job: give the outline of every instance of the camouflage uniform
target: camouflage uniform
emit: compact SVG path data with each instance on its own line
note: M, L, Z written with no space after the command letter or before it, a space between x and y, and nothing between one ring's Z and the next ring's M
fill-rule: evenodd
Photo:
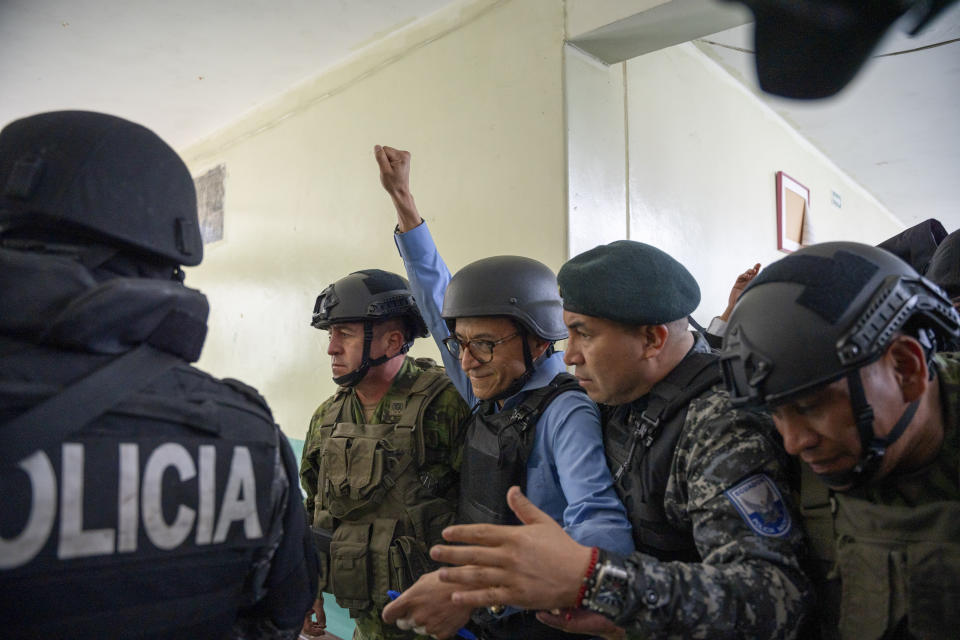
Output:
M848 492L832 493L811 474L804 474L802 496L805 521L810 532L815 556L821 563L814 575L823 610L816 612L823 638L863 639L954 638L960 625L960 534L960 353L938 354L936 360L945 439L938 456L926 466L914 472L890 475Z
M423 483L430 486L436 495L449 499L455 505L463 435L460 427L469 413L469 409L451 382L426 407L422 427L425 440L426 464L419 472ZM306 437L300 471L301 483L306 493L305 505L311 522L316 526L319 514L315 506L319 505L318 488L322 443L319 437L319 428L328 409L336 399L336 394L322 403L313 415ZM396 419L396 413L403 410L403 405L395 406L389 400L397 388L409 388L421 369L412 358L407 356L390 388L376 408L370 421L365 420L361 404L354 390L350 390L344 408L356 423L384 423ZM359 613L355 621L358 633L369 639L407 640L426 637L401 631L394 626L385 624L380 617L382 607L376 607ZM320 583L322 587L326 585L328 568L325 561ZM430 545L438 541L423 541Z
M667 525L693 541L700 562L668 562L638 551L625 560L637 569L630 588L639 607L633 610L629 619L616 621L627 628L629 638L796 638L810 595L809 583L798 565L804 538L787 498L789 494L785 454L776 443L776 432L768 415L732 409L727 392L715 385L690 401L670 465L663 502ZM646 407L646 395L631 403L629 410L642 412ZM751 495L752 502L735 496ZM630 513L631 520L636 524L636 513ZM755 505L765 503L766 511ZM628 513L635 505L627 504Z

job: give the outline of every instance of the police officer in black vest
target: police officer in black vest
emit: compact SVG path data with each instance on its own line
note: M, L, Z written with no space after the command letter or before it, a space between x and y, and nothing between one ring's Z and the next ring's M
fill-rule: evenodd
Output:
M192 176L175 152L150 130L117 117L77 111L45 113L15 121L0 131L0 482L0 635L6 638L295 638L316 591L316 557L307 535L292 451L262 398L252 388L234 380L218 380L188 365L199 357L206 331L207 299L198 291L184 287L180 265L197 266L203 257Z

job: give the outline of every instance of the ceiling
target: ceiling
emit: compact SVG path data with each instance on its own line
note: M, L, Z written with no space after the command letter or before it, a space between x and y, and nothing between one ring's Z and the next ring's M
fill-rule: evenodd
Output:
M388 33L416 22L455 0L137 0L0 0L0 125L34 112L68 108L106 111L148 124L176 148L183 148L296 85L345 60ZM960 208L954 184L960 168L960 41L915 52L875 58L850 86L836 98L812 104L761 97L907 225L932 216L941 220L949 231L960 228ZM732 74L754 88L751 24L701 38L698 44ZM894 36L884 42L877 54L903 51L960 38L960 2L917 38Z
M175 148L182 148L240 117L244 113L337 64L383 36L434 12L453 0L0 0L0 124L36 112L61 109L82 109L109 112L147 124Z

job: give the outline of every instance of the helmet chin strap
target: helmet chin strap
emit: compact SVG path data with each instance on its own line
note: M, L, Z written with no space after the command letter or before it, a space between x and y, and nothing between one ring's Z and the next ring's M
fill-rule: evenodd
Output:
M874 414L872 408L866 399L859 368L847 375L849 394L861 445L861 454L856 466L845 472L819 475L830 486L855 488L862 486L871 480L880 469L887 449L902 435L914 416L919 406L919 399L909 404L887 436L883 438L877 437L874 432Z
M378 366L396 357L406 354L412 343L408 341L403 345L398 353L392 356L383 355L379 357L370 359L370 350L373 338L373 323L368 320L364 322L364 340L361 364L353 371L337 377L333 377L333 381L339 386L348 387L354 387L365 377L370 368Z

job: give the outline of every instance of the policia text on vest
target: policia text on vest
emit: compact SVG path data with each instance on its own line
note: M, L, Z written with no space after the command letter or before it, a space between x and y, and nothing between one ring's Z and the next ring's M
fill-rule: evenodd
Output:
M267 482L256 483L254 468L272 468L272 461L266 458L273 452L259 445L192 444L188 441L147 443L143 439L138 443L92 441L63 443L57 452L37 451L20 461L15 469L4 469L5 518L0 545L0 569L11 569L27 564L42 554L55 554L59 560L135 552L140 556L192 550L207 545L220 545L229 539L234 545L261 540L264 535L261 523L269 519L261 510L269 503ZM116 494L114 507L94 512L90 508L96 495L98 505L110 504L103 494Z

